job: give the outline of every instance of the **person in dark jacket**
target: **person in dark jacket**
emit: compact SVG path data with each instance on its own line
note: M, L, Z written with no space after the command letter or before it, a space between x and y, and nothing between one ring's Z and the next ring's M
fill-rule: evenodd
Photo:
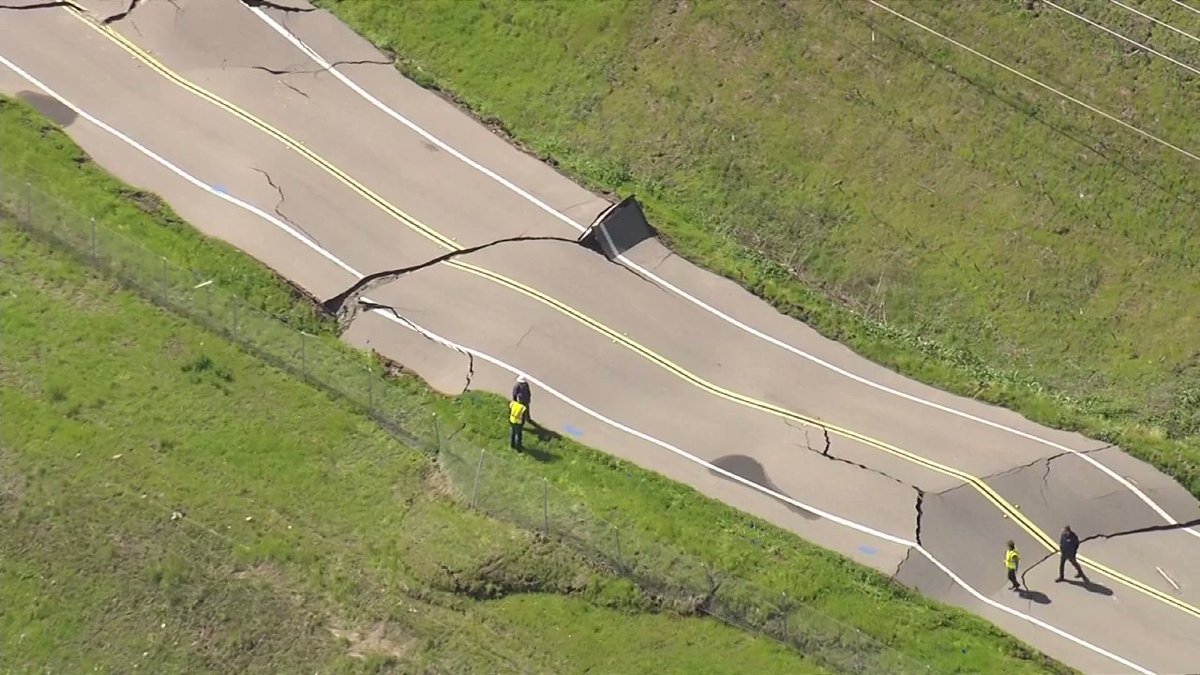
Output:
M1059 539L1060 547L1059 575L1055 582L1064 582L1065 563L1070 562L1076 571L1075 578L1082 579L1086 582L1087 578L1081 567L1077 561L1076 556L1080 543L1078 536L1071 529L1069 525L1064 527Z
M520 402L528 409L531 401L531 391L525 375L519 375L513 388L512 393L512 400Z

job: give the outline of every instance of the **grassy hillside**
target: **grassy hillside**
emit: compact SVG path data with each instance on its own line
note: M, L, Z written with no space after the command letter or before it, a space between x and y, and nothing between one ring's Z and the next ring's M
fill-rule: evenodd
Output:
M0 494L0 643L7 671L128 672L135 666L154 672L401 672L432 664L437 672L579 672L603 663L610 672L692 672L701 665L736 673L748 659L760 673L820 672L779 645L713 621L638 610L646 605L621 581L586 566L566 551L456 506L438 491L425 455L397 444L368 420L332 402L325 395L252 359L218 337L172 317L20 236L6 223L0 237L6 263L0 273L0 293L5 299L0 397L6 420L0 453L3 475ZM475 600L465 591L473 584L492 584L496 599ZM543 640L545 633L573 635L573 639Z
M1016 408L1034 419L1119 442L1200 494L1200 240L1196 217L1200 165L862 2L590 2L319 0L363 35L397 56L405 73L454 97L594 188L637 192L674 250L730 278L869 357L938 386ZM1194 75L1046 6L1028 12L1020 2L897 2L887 5L1111 114L1200 154L1200 85ZM1200 44L1107 3L1064 0L1066 6L1191 64L1200 65ZM1200 36L1200 16L1165 0L1145 0L1140 10Z
M19 234L5 220L2 232L0 390L6 423L0 435L0 607L0 650L16 673L46 661L59 670L123 671L142 658L188 670L291 672L296 664L323 664L331 672L369 672L393 661L436 662L454 673L513 667L562 673L619 658L606 672L696 672L809 672L814 665L775 645L712 621L680 616L564 549L456 506L428 458L393 441L351 408L237 350L219 336L173 317ZM546 439L535 449L561 461L519 460L589 512L617 520L634 539L651 539L843 621L938 672L1069 672L980 619L916 596L880 575L659 477L563 439ZM24 106L0 97L0 146L7 147L3 201L10 216L29 214L49 228L95 213L106 256L137 242L243 296L244 307L268 307L316 335L312 355L341 351L323 318L256 262L189 229L154 198L117 182L95 166L62 132ZM416 379L402 378L386 394L417 411L434 412L471 444L505 456L493 398L476 393L451 400L437 396ZM368 656L367 662L346 660L346 653Z

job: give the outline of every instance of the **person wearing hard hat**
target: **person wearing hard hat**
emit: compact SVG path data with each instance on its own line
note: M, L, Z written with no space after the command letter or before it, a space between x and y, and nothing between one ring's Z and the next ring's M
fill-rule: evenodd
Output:
M526 377L523 375L518 375L512 391L512 400L522 403L528 410L531 400L531 390Z
M1021 588L1017 578L1017 571L1019 566L1020 556L1013 541L1009 540L1007 543L1007 549L1005 555L1005 563L1008 580L1011 584L1010 590L1020 592Z

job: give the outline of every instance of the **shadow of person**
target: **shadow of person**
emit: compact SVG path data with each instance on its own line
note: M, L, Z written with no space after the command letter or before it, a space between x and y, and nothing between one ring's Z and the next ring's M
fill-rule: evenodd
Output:
M1024 588L1017 592L1020 598L1029 600L1035 603L1043 605L1047 605L1051 603L1050 598L1042 592L1026 588Z
M526 455L540 462L547 463L554 462L559 460L558 456L543 449L536 447L532 447L526 442L517 453ZM558 434L541 426L529 419L526 430L528 434L532 434L537 440L539 444L548 442L552 440L562 438Z
M1114 592L1108 587L1090 580L1066 579L1065 583L1083 588L1089 592L1107 596L1112 596Z
M527 421L527 428L532 433L541 441L546 442L562 440L562 435L552 430L543 426L531 417Z
M541 449L530 446L526 444L519 452L540 462L549 463L558 461L558 456Z

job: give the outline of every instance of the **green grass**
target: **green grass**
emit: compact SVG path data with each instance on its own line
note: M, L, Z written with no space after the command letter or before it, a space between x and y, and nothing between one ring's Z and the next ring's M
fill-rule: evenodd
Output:
M463 509L441 497L446 485L422 455L398 444L342 403L238 351L218 336L169 315L4 228L4 350L0 355L4 411L23 424L5 426L0 465L6 468L1 548L4 564L2 651L17 670L46 660L60 670L124 670L144 652L173 668L287 672L295 664L327 664L328 671L373 669L386 655L365 663L345 659L350 646L330 640L328 627L364 632L382 624L394 650L417 662L438 661L454 672L469 672L498 657L536 669L570 673L574 665L620 659L605 672L689 672L702 663L712 672L807 672L813 665L776 646L711 621L679 617L565 549ZM559 461L518 460L529 475L543 477L585 511L620 523L623 537L675 549L775 594L782 593L861 630L936 672L1070 672L975 616L922 598L874 572L658 476L563 439L547 439L534 445ZM189 231L164 207L130 209L131 191L96 168L62 133L24 106L0 100L0 146L24 149L4 170L10 185L27 180L58 191L57 198L85 212L116 213L123 233L208 278L221 273L251 306L267 307L318 332L310 358L330 369L340 347L308 306L252 260ZM496 398L476 393L452 399L436 396L417 379L401 377L384 393L412 410L439 411L442 430L457 431L462 444L506 455ZM551 615L565 634L542 635ZM100 246L110 252L119 240L109 237Z
M219 337L170 315L21 236L5 222L0 244L5 253L0 296L5 298L0 402L7 418L0 453L4 489L0 498L0 636L1 672L130 672L135 664L150 672L397 672L430 662L450 672L494 672L504 661L539 672L578 672L604 664L617 644L622 657L605 672L691 672L698 661L715 672L820 672L792 651L718 622L656 612L640 595L557 546L475 514L439 496L429 458L392 440L371 422L313 389L239 351ZM386 642L341 643L332 630L370 634L378 625ZM362 648L366 660L348 658Z
M939 387L1010 407L1038 421L1117 443L1159 467L1200 497L1200 238L1195 229L1197 164L860 2L591 2L318 0L368 39L397 56L402 71L426 86L442 90L528 148L594 188L638 194L669 245L682 255L732 280L867 357ZM1200 133L1200 89L1190 74L1147 54L1129 55L1118 41L1045 6L1036 16L1016 2L897 2L894 8L1130 122L1185 146ZM1087 15L1138 39L1146 40L1151 25L1108 3L1087 3ZM1200 46L1156 27L1152 43L1185 62L1200 63ZM1167 2L1145 2L1142 10L1197 32L1197 17Z
M0 403L6 417L0 448L0 673L59 672L407 672L432 664L437 672L581 672L604 665L606 673L693 672L700 662L711 672L817 673L821 669L774 642L716 622L660 611L634 588L558 546L459 506L451 500L427 455L399 444L370 420L315 389L239 350L216 334L173 316L16 230L11 220L0 219L0 297L3 301ZM225 265L233 278L259 280L244 287L264 303L287 295L250 260L204 239L162 227L176 222L164 208L150 213L124 212L129 232L145 232L166 251L189 251L193 262ZM84 207L120 212L128 194L85 163L61 195ZM64 138L21 107L0 106L0 145L39 143L38 134ZM36 167L53 169L79 150L67 144L43 147Z

